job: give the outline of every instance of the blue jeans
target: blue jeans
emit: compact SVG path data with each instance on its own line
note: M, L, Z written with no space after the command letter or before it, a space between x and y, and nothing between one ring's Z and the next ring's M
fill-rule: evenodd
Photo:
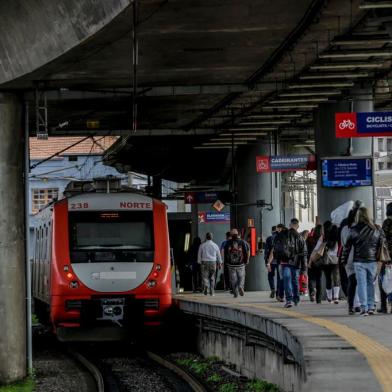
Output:
M277 284L276 286L277 296L283 298L284 294L283 288L283 284L280 271L279 265L277 263L273 263L269 266L271 267L271 272L268 272L268 279L269 285L271 290L275 290L275 272L277 276Z
M299 290L299 278L300 270L294 266L286 264L284 264L280 267L282 267L283 282L284 290L287 302L292 302L299 303L300 299Z
M377 262L353 262L356 276L357 283L357 287L359 299L361 306L362 311L374 310L374 280L376 275L377 267Z

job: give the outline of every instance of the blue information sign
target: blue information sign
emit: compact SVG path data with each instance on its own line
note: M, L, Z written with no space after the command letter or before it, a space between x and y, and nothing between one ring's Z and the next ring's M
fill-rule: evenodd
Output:
M206 222L213 222L217 223L230 222L230 213L228 212L206 212Z
M372 186L372 162L371 158L329 158L327 159L322 159L322 185L326 187L345 187L368 186Z

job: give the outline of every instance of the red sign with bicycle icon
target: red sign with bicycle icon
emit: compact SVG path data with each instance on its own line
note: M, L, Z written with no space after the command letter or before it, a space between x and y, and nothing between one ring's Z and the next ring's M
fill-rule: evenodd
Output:
M335 113L335 132L337 138L368 137L377 136L392 136L392 112L364 112L362 113L348 112L346 113Z

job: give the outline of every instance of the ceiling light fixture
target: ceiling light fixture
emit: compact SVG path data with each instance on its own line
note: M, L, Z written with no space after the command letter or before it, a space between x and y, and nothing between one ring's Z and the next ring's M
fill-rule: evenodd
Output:
M308 88L331 88L329 87L336 88L347 88L352 87L354 86L354 82L333 82L329 83L324 83L304 84L297 84L289 85L288 88L291 89L296 89L303 88L301 89Z
M381 63L360 63L354 64L356 63L352 63L348 64L328 64L314 65L310 66L310 69L315 70L319 70L340 69L346 69L365 68L371 68L369 69L375 68L379 68L383 66L383 64Z
M275 124L279 125L284 124L289 124L290 122L291 121L283 120L275 120L273 121L262 121L242 122L239 124L244 125L271 125ZM271 103L273 103L272 101Z
M310 96L327 96L340 95L341 93L341 91L316 91L312 92L306 91L308 92L295 92L285 93L279 94L279 97L298 97L305 96L303 97Z
M371 50L367 51L365 50L361 50L359 51L339 51L333 52L323 53L319 55L319 58L356 58L379 57L390 57L392 56L392 52L390 50L386 51L380 50Z
M301 81L302 80L321 79L327 79L348 78L356 78L367 77L370 75L367 73L339 73L334 74L318 74L306 75L300 76Z
M274 104L278 104L281 103L288 104L314 102L324 102L328 101L328 98L326 97L318 97L320 98L314 97L316 98L303 98L297 99L277 100L273 100L268 103Z
M253 140L257 140L257 138L255 137L242 137L242 134L241 137L233 136L233 138L227 137L223 137L210 139L211 142L222 141L226 141L230 142L233 140L234 142L243 141Z
M216 145L218 146L197 146L193 148L197 150L201 150L218 149L230 149L233 147L231 146L220 146ZM236 147L235 145L234 147Z
M262 132L256 132L252 133L252 132L241 133L237 132L238 133L234 133L234 135L245 136L266 136L267 134L268 133ZM230 136L233 134L231 133L223 133L219 135L222 136Z
M275 114L256 114L248 115L247 118L257 119L282 118L297 118L302 116L299 114L281 114L277 113Z
M259 127L251 128L246 128L241 127L237 128L229 128L228 131L263 131L273 131L277 129L277 127L268 127L264 128Z
M319 105L315 104L314 105L308 104L310 105L273 105L265 106L266 109L312 109L317 107Z
M376 3L370 2L372 3L366 3L366 2L360 5L359 4L359 9L377 9L388 8L392 8L392 2L388 1L381 1Z
M383 45L388 43L392 43L392 40L389 38L386 38L382 39L338 39L333 41L332 44L335 45L343 46L348 45Z

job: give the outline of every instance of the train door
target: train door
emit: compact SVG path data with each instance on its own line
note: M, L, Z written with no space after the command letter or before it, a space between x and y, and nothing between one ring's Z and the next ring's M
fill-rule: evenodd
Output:
M169 233L170 241L170 246L172 250L173 260L178 271L178 275L179 282L177 282L177 286L179 286L180 290L188 291L192 290L192 278L190 265L190 261L188 257L188 252L192 241L191 234L191 213L169 213L168 216Z

